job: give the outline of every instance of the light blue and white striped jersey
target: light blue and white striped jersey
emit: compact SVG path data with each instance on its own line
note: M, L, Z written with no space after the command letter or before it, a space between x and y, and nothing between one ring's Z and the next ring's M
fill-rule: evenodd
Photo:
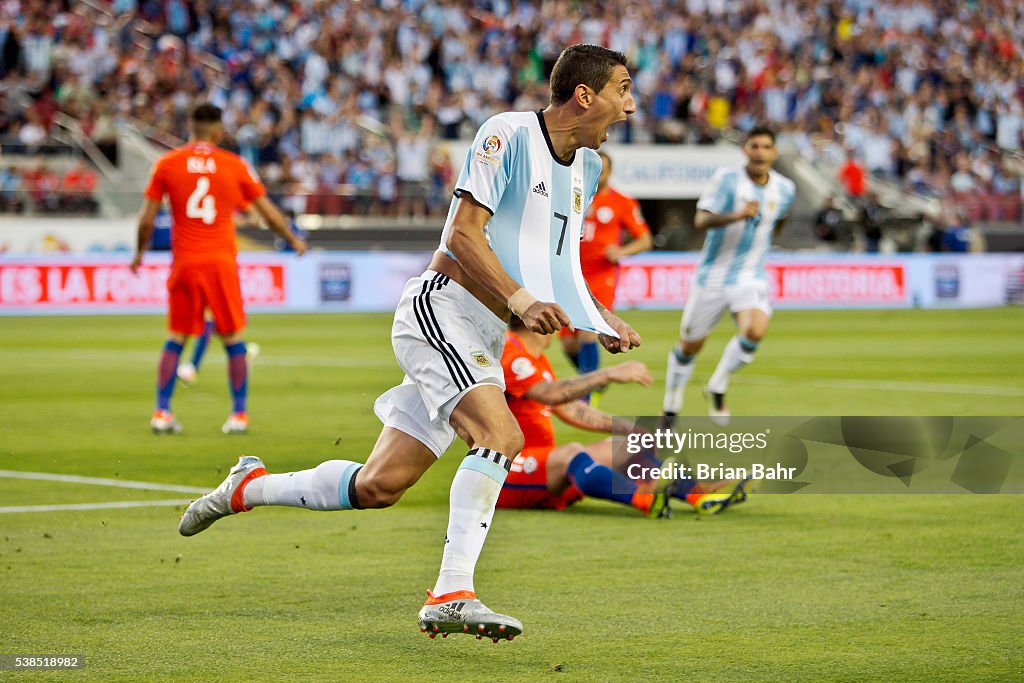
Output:
M787 216L795 196L795 184L789 179L773 170L769 171L768 181L764 186L753 183L744 167L722 167L716 172L698 200L697 209L717 214L727 214L738 210L749 201L757 201L761 211L752 218L738 221L708 230L696 275L696 282L703 287L729 286L747 281L765 279L765 259L770 248L775 225Z
M584 215L595 194L602 163L595 151L585 148L577 150L571 162L565 163L555 157L541 112L509 112L496 115L482 125L467 155L456 184L455 195L442 233L440 247L454 258L447 245L458 198L467 193L491 212L492 216L485 228L487 238L503 268L513 279L541 301L556 303L563 308L576 328L617 336L602 318L592 300L581 270L579 249Z

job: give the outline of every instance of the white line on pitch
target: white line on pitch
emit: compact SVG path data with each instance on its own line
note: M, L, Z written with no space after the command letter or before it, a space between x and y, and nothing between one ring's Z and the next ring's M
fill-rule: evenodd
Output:
M364 359L340 357L289 357L260 355L255 363L262 366L362 368L384 369L388 368L397 369L397 364L393 362L374 362L370 359ZM137 351L133 352L123 351L115 352L98 350L66 349L59 352L59 358L75 361L93 361L107 363L136 362L156 364L160 353ZM55 352L32 349L11 349L4 351L5 357L44 358L52 360ZM224 365L223 356L214 355L204 360L204 364Z
M815 380L800 379L763 375L745 375L741 380L746 383L768 385L807 386L835 389L873 390L947 394L984 395L1019 397L1024 397L1024 388L993 385L977 385L900 381L841 379Z
M209 487L205 488L125 480L79 476L53 473L0 470L0 478L40 480L114 487L122 488L187 493L205 493L211 491Z
M43 505L18 506L0 507L0 514L7 513L74 511L123 508L135 508L157 506L174 506L188 504L189 500L156 500L152 501L129 501L98 503Z

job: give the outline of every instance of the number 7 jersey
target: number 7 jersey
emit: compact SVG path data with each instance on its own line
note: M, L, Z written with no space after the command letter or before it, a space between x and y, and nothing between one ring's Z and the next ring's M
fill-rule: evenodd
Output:
M191 143L170 151L157 161L144 194L146 198L158 202L168 196L173 222L171 249L175 261L226 258L234 259L237 253L235 237L234 213L245 209L256 199L266 194L265 188L254 172L241 157L209 143Z
M506 273L541 301L554 302L561 306L576 327L617 336L602 318L591 298L582 274L579 249L585 212L595 194L602 165L600 158L593 150L580 147L568 163L556 158L541 112L510 112L496 115L483 124L468 152L456 184L455 195L442 233L440 248L454 258L447 244L458 199L467 193L493 215L485 227L486 237Z

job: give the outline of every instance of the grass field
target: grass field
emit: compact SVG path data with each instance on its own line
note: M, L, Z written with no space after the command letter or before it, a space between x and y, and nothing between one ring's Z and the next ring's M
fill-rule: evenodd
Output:
M477 587L487 604L523 619L524 636L498 645L461 637L430 641L416 630L415 615L436 575L447 517L448 484L460 459L455 447L396 507L385 511L324 513L274 508L223 521L198 537L184 540L175 531L182 506L0 513L0 653L85 653L88 667L81 671L0 674L8 680L354 680L551 681L684 680L1024 680L1024 498L1020 496L762 496L720 517L649 522L620 507L591 500L562 513L500 510L477 570ZM160 317L0 318L0 468L200 487L216 486L240 451L260 455L274 471L301 469L331 458L364 459L380 428L371 408L375 396L401 379L389 349L390 316L252 316L249 338L263 347L250 381L252 433L228 438L218 431L229 410L222 350L211 347L198 387L178 390L174 408L186 431L178 437L153 437L148 430L156 357L164 333ZM779 312L755 364L736 377L730 397L734 413L777 415L1024 415L1024 309L970 311ZM188 499L188 493L0 477L0 507ZM665 354L678 328L676 313L631 313L626 316L646 338L636 357L649 363L659 381L650 389L616 386L606 394L601 407L633 414L659 412ZM687 395L689 413L704 410L699 392L730 332L724 324L711 339ZM552 354L558 372L569 372L559 354ZM589 438L565 428L564 438Z

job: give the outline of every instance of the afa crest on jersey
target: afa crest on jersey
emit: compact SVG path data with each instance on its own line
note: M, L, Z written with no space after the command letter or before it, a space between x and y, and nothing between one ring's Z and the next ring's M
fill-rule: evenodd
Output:
M477 365L481 367L490 367L492 364L490 360L487 356L483 351L470 352L470 356Z
M582 213L582 189L578 187L573 187L573 211L576 213Z

